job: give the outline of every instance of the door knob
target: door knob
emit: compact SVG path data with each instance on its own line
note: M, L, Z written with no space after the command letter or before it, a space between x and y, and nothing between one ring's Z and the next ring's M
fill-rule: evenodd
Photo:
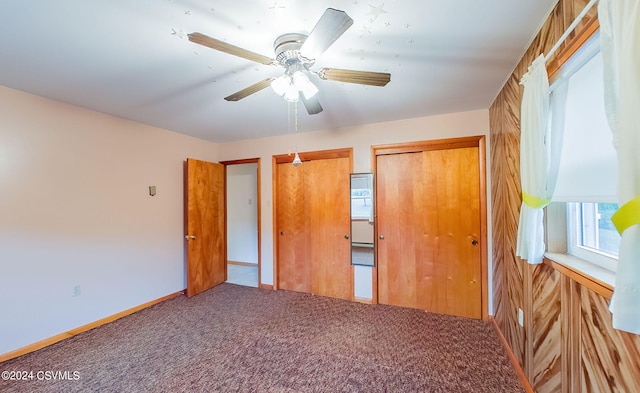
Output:
M284 232L282 230L280 233L281 236L284 236Z
M344 237L345 239L349 239L349 235L347 234L345 234Z
M384 235L380 235L379 238L380 240L384 240Z
M185 238L187 240L195 240L196 238L196 236L192 235L186 235Z
M474 239L474 241L473 239L471 243L473 246L477 246L478 245L478 241Z

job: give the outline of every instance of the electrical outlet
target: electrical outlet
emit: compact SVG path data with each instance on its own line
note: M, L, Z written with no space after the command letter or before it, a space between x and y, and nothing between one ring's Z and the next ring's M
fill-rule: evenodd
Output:
M523 310L520 308L518 308L518 323L522 328L524 325L524 319Z
M81 287L80 285L76 285L73 287L72 296L72 297L76 297L81 295Z

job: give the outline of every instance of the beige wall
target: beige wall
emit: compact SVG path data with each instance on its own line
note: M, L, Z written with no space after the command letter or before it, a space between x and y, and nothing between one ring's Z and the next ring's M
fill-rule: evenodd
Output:
M482 110L373 124L337 130L329 130L221 144L216 144L3 87L0 88L0 301L3 306L3 317L0 324L0 354L13 350L183 289L185 284L183 233L183 162L187 157L215 161L261 157L262 235L262 282L273 284L272 155L285 153L297 144L299 152L350 147L354 148L354 172L371 171L370 146L374 145L489 134L489 110ZM371 298L371 267L356 266L355 271L355 297ZM147 193L150 185L158 187L154 198ZM75 286L80 286L80 296L72 296Z
M273 284L273 228L272 205L272 155L286 154L289 149L293 151L296 145L299 152L352 147L354 152L354 172L369 172L371 168L371 146L375 145L489 134L489 114L487 109L467 112L450 114L365 125L335 130L328 130L294 134L221 144L220 149L220 160L228 160L261 157L261 233L262 237L261 258L261 279L263 284ZM355 297L370 299L372 295L371 290L371 267L355 266ZM300 129L304 131L304 117L300 121ZM488 172L486 181L490 181ZM489 244L489 256L492 251Z
M188 157L214 161L218 158L216 144L50 100L0 86L0 302L2 309L0 320L0 354L52 336L185 288L183 249L183 160ZM150 185L157 186L157 195L153 197L147 192ZM81 285L80 296L73 297L73 287Z

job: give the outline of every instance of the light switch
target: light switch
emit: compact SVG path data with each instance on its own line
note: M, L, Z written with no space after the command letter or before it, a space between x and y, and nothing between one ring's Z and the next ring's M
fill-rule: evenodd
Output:
M524 326L524 319L523 310L519 308L518 307L518 312L517 316L518 320L518 324L522 327Z
M156 186L149 186L149 195L151 196L155 196L156 194Z

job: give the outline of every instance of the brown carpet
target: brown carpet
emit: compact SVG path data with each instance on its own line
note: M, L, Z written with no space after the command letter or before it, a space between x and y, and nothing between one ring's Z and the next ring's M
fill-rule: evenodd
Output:
M368 305L286 291L273 291L223 284L191 299L180 296L30 354L0 364L0 371L33 371L35 381L0 381L0 392L484 392L524 392L515 371L491 325L486 322L382 305ZM65 381L37 380L36 371L78 371L79 380Z

